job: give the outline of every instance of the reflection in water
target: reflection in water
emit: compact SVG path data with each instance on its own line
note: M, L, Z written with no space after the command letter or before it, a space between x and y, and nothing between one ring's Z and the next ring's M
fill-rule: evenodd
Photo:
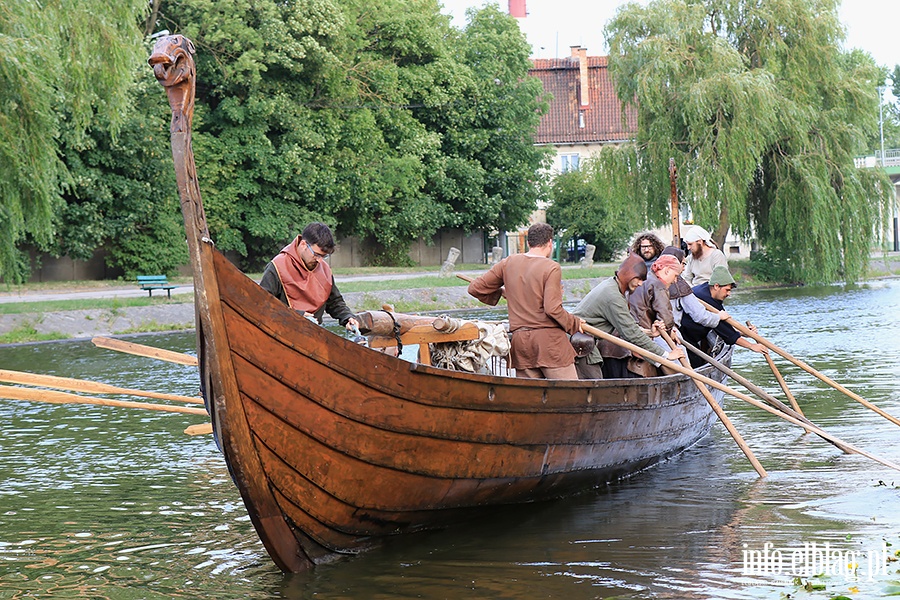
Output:
M0 598L119 597L162 598L459 598L770 598L799 592L789 577L767 572L742 573L747 553L765 548L796 549L811 544L842 552L881 549L884 541L900 549L900 474L856 455L845 455L822 440L734 399L725 409L771 476L761 481L721 426L685 454L618 484L561 501L492 510L480 520L448 530L400 538L384 548L299 575L282 576L267 558L211 437L183 436L184 427L200 421L199 417L91 406L59 406L0 401ZM900 335L894 317L900 308L900 282L889 281L850 288L830 287L749 292L736 295L728 306L733 315L753 321L768 338L894 415L900 414L897 385ZM196 369L97 349L88 343L72 342L0 348L0 367L102 381L120 386L189 395L197 393ZM775 360L808 417L837 436L894 461L900 461L896 427L777 356ZM854 580L850 574L811 579L827 589L800 593L812 598L831 598L840 594L869 598L885 597L899 576L895 562L869 581L862 562ZM734 367L777 397L783 396L765 362L749 351L737 350ZM192 352L193 334L171 334L142 338L143 343Z

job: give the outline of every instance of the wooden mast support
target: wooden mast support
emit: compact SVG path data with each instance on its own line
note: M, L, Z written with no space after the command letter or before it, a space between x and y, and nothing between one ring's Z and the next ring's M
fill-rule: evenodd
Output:
M669 162L671 217L673 235L673 240L672 245L677 248L681 247L679 207L676 182L677 178L677 171L674 158L670 158Z

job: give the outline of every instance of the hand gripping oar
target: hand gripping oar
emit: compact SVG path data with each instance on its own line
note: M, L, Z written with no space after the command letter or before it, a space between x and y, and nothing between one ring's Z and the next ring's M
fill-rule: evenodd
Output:
M892 422L900 427L900 420L882 409L839 384L771 342L757 333L744 326L732 317L726 320L738 331L744 335L753 339L759 343L772 350L802 369L813 375L822 381ZM709 311L718 313L719 311L702 300L700 300Z
M900 471L900 466L856 447L835 437L816 426L808 423L804 423L798 419L782 412L712 379L698 373L675 362L663 358L636 345L606 333L587 324L583 326L585 332L619 345L649 360L663 364L669 368L731 395L780 418L811 431L821 437L836 444L841 444L854 453L859 454L890 468Z
M719 404L713 397L708 389L695 379L694 383L724 426L755 469L760 477L767 477L766 472L740 434L736 429ZM661 329L661 335L671 349L675 349L676 345L672 339L664 329ZM689 361L683 357L679 360L684 367L690 368Z

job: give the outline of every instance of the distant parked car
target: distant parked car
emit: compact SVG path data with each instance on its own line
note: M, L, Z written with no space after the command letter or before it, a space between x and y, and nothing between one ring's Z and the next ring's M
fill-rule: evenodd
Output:
M578 263L584 257L585 253L586 244L585 240L578 238L578 239L570 239L565 248L565 253L562 255L565 262Z

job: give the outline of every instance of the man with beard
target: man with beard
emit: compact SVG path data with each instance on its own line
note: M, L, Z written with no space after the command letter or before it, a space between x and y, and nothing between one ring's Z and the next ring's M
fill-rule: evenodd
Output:
M517 378L578 379L574 363L576 354L567 335L581 332L584 321L562 308L562 279L560 265L549 258L553 250L553 228L545 223L536 223L529 228L527 233L528 253L509 256L496 264L486 273L473 280L468 287L468 293L485 304L495 306L503 295L507 299L510 332L512 336L509 365L515 369Z
M761 344L748 341L729 323L723 317L714 328L705 327L695 322L688 313L683 313L680 331L685 341L704 350L712 350L712 343L708 340L708 336L712 331L727 344L736 345L747 348L759 353L768 354L768 349ZM736 287L735 281L726 267L717 266L713 271L708 282L695 286L693 292L699 300L705 302L718 311L724 311L723 301L731 295L731 291ZM696 368L704 363L703 359L689 352L688 357L691 363L692 367Z
M628 307L626 295L636 289L647 276L647 269L640 255L631 253L621 264L614 276L605 280L591 290L572 312L588 324L607 333L613 334L646 350L671 360L677 360L685 356L680 349L667 352L653 341L637 324ZM627 367L630 352L612 343L602 342L587 355L576 359L576 368L581 379L636 377Z
M729 319L729 315L724 309L717 313L708 311L695 296L691 287L680 274L669 287L668 292L672 308L672 312L676 327L681 327L683 315L687 314L698 325L711 329L715 328L721 320ZM663 251L663 255L671 254L683 265L685 258L684 252L679 248L669 246Z
M689 254L683 277L693 287L708 282L714 267L721 266L727 268L728 264L726 256L718 248L708 232L700 226L693 226L683 238L689 250Z
M331 268L325 261L334 251L334 240L330 228L322 222L312 222L266 266L259 285L288 306L321 324L325 311L349 330L358 328L358 321L345 302L335 283Z
M648 270L650 269L653 263L661 254L666 245L655 235L649 232L644 232L639 234L631 246L631 252L635 253L643 259Z

